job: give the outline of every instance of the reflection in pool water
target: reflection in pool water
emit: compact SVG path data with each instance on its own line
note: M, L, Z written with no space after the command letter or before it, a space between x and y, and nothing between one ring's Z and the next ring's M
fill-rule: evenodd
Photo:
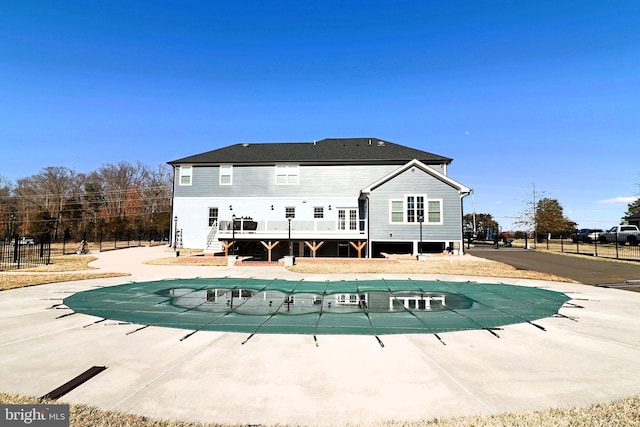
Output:
M387 313L413 311L435 311L469 309L474 304L471 299L457 294L441 292L426 292L404 291L394 292L382 291L351 293L318 294L314 293L287 293L275 290L269 291L261 291L249 289L231 289L219 288L200 290L185 288L172 288L159 291L159 295L170 297L170 304L178 307L205 312L222 313L232 313L251 315L287 314L334 313L366 312L379 313Z

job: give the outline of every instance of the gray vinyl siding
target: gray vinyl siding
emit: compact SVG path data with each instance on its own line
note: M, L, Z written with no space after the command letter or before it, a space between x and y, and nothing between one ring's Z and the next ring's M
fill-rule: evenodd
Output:
M458 190L424 172L418 168L413 168L414 172L408 170L372 191L369 200L370 211L369 226L371 240L395 241L402 240L417 240L419 233L419 223L390 223L390 200L405 199L405 195L412 194L426 194L427 199L442 199L442 224L429 224L425 222L422 227L424 241L447 241L461 239L461 208L460 195ZM406 210L406 203L403 208Z
M397 169L397 165L322 166L299 166L299 183L295 185L275 185L275 165L253 166L233 166L232 185L219 185L219 166L201 166L193 165L192 185L175 185L175 197L283 197L307 197L312 196L323 197L352 195L355 207L361 190L387 174Z

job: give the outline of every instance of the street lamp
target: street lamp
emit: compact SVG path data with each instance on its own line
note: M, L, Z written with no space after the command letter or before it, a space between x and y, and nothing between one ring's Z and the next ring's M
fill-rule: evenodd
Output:
M178 231L177 226L178 218L176 215L174 218L174 240L173 244L174 250L175 251L177 247L177 243Z
M234 213L232 216L232 255L235 255L235 229L236 217Z
M12 213L10 216L10 226L8 232L9 230L9 237L11 240L14 236L14 233L16 218L15 214Z
M421 256L422 252L422 239L423 241L422 234L422 225L424 221L424 217L423 215L419 215L418 218L420 234L420 238L418 252Z
M289 252L289 256L292 256L293 250L292 252L291 233L291 225L292 217L289 216L287 219L288 219L288 238Z

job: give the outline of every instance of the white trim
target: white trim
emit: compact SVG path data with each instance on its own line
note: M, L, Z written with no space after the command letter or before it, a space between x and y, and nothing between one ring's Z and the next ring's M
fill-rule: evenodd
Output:
M179 167L178 180L178 185L181 186L191 186L193 182L193 169L194 169L192 165L180 165ZM189 179L188 183L183 183L183 178L185 178L188 177ZM189 170L189 174L183 174L183 172L185 168Z
M405 203L404 199L390 199L389 202L389 224L404 224L405 222L405 211L404 209ZM400 202L402 206L400 212L402 215L401 221L393 221L393 202Z
M456 189L463 194L470 193L471 189L428 166L416 159L414 159L371 184L361 190L361 193L366 194L371 193L374 189L387 182L404 172L408 170L412 167L416 167L432 176Z
M298 164L275 164L275 185L298 185L300 181L300 168ZM284 177L284 182L278 182L278 177ZM278 173L279 169L282 171L284 168L284 173Z
M415 200L416 205L415 209L416 213L416 220L412 222L408 221L408 204L407 197L413 197L417 199L417 197L423 197L424 199L423 213L424 217L423 224L428 225L443 225L444 214L443 207L443 198L429 198L427 194L421 193L408 193L403 195L403 199L389 199L389 225L396 225L419 224L417 216L417 200ZM430 222L428 214L429 214L428 206L429 202L438 202L440 208L439 212L440 216L440 220L437 222ZM393 221L392 219L393 209L392 211L393 202L398 202L402 203L402 221Z
M339 207L335 209L337 210L337 214L336 229L340 232L353 232L358 230L358 224L359 220L358 209L357 207ZM344 211L345 215L343 219L344 223L344 228L340 228L341 224L340 211ZM351 228L352 222L351 215L355 211L355 228Z
M443 199L439 198L435 198L431 199L429 198L425 198L425 210L424 208L425 215L425 219L424 224L442 225L444 223L443 220L444 215L443 206ZM439 212L440 220L437 222L433 222L429 221L429 202L438 202L439 204Z
M232 185L233 181L233 165L227 164L221 164L219 167L219 185ZM225 176L229 176L229 182L225 183L224 181L223 183L223 177L227 177ZM229 171L229 174L223 174L223 172L227 167Z

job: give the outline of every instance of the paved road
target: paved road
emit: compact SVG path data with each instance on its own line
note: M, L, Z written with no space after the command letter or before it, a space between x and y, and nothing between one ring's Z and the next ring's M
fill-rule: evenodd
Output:
M636 264L614 262L600 258L589 258L569 256L559 254L512 248L499 248L478 246L467 251L471 255L496 261L511 265L519 269L537 271L551 274L572 279L585 284L594 285L607 285L633 290L640 291L640 263Z

